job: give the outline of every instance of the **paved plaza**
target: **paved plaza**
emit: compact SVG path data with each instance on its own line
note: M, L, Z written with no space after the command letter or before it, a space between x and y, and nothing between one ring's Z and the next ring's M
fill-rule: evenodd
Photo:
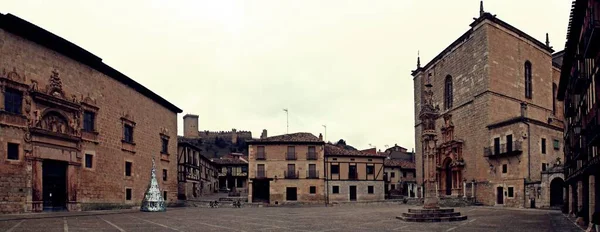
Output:
M468 216L467 221L455 222L427 223L412 223L400 221L395 217L406 211L409 206L405 205L345 205L330 207L276 207L254 208L170 208L166 213L146 213L130 211L116 214L91 215L49 214L39 214L49 218L32 218L0 217L0 231L16 232L21 231L87 231L197 231L382 231L474 231L558 231L562 232L575 231L582 231L558 211L515 209L507 209L487 207L475 207L457 208L461 213Z

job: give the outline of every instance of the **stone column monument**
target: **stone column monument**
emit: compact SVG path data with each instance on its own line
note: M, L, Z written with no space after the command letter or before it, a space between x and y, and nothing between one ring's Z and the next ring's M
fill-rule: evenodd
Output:
M454 209L440 209L437 189L438 185L437 174L437 166L436 162L437 156L437 134L435 125L435 121L439 118L439 107L433 105L433 94L431 81L428 80L422 93L423 101L419 115L421 123L422 134L421 138L422 148L422 159L424 163L424 175L425 196L423 209L409 209L408 213L404 213L396 218L407 221L424 222L456 221L466 220L468 216L460 216L460 212L454 212Z

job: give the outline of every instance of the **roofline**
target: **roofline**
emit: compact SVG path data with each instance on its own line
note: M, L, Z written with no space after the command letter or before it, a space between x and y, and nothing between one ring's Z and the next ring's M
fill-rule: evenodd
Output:
M576 0L572 3L572 7L570 21L568 26L567 39L565 46L563 58L563 63L561 67L561 71L557 97L558 100L564 100L568 83L571 75L572 64L577 48L576 46L579 41L579 39L582 27L582 22L585 16L585 8L586 10L587 0Z
M526 33L511 25L499 19L490 13L486 12L469 25L471 28L453 42L423 67L418 67L416 70L412 71L411 75L414 76L420 72L428 69L435 63L448 53L454 48L466 40L473 32L473 28L486 20L489 20L511 31L528 40L532 42L536 45L552 54L555 51L550 47L546 46L545 44L538 40L532 37Z
M133 89L164 107L176 113L184 112L179 108L142 85L125 75L111 67L103 63L101 58L74 44L46 30L16 16L9 13L5 14L0 14L0 28L10 33L21 37L51 50L55 51L80 63L88 66L104 74Z
M250 140L245 142L249 145L255 144L257 145L266 144L264 145L271 144L297 144L316 145L323 145L326 143L323 141L254 141Z
M363 157L376 158L380 158L384 159L387 157L385 156L381 156L369 154L359 155L351 155L347 154L337 155L338 154L334 155L325 154L325 157Z

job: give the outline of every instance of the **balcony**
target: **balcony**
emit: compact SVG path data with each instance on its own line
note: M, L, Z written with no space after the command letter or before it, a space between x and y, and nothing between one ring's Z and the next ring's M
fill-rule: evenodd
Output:
M286 160L297 160L297 157L295 152L287 152L286 155Z
M266 153L264 152L258 152L256 156L256 160L266 160Z
M299 173L298 171L294 171L288 170L289 171L284 171L284 178L287 179L298 179L299 177Z
M318 179L319 177L319 175L318 170L307 170L306 178L309 179Z
M600 108L597 108L592 111L588 114L592 117L587 121L586 128L584 131L585 141L587 141L587 146L600 146Z
M500 146L496 146L488 147L484 148L484 156L487 157L491 158L498 157L503 157L507 156L518 155L522 153L522 142L520 141L515 141L511 143L500 144Z
M359 179L358 178L358 176L357 172L349 172L348 175L348 179L355 180Z
M308 152L306 158L308 160L317 160L317 156L318 157L316 152Z
M262 179L267 178L267 174L266 170L256 170L256 175L254 176L258 179Z

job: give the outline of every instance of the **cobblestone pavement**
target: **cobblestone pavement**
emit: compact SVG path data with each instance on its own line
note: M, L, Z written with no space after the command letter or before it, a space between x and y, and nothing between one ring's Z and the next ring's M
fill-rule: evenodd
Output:
M421 231L438 231L442 232L471 231L559 231L563 232L574 231L582 231L558 211L491 208L493 207L472 207L460 208L456 209L468 217L467 221L436 223L412 223L404 222L395 218L410 207L406 205L375 205L320 207L299 207L237 208L171 208L165 213L124 212L116 214L72 216L65 214L55 217L32 219L34 218L3 220L0 217L0 231L16 232L21 231L87 231L246 231Z

